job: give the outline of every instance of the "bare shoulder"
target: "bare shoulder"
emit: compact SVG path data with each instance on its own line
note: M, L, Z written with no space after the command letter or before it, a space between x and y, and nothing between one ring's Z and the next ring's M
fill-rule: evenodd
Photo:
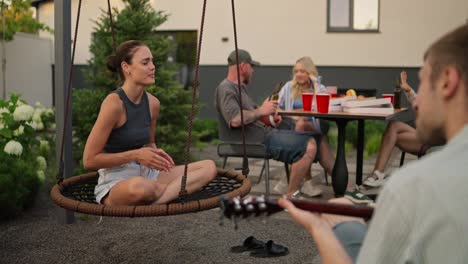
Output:
M123 103L118 94L114 93L110 93L112 94L107 95L105 99L103 101L101 105L101 112L110 113L116 116L120 116L117 114L120 114L124 112L124 107Z
M147 92L148 97L149 101L150 107L152 110L153 111L159 111L160 106L160 102L158 98L151 94L152 93Z

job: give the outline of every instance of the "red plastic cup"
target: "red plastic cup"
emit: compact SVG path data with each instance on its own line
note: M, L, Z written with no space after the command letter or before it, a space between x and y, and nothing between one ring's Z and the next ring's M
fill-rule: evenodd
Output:
M331 96L332 98L336 98L337 96L338 87L336 86L327 86L326 89L327 87L327 91Z
M382 94L382 97L385 98L390 98L391 99L391 103L393 106L394 102L394 94Z
M331 96L328 94L317 94L316 99L317 97L317 111L320 113L327 113L329 112L329 108L330 100Z
M302 97L303 107L304 111L311 111L312 107L312 103L314 95L313 93L302 93Z

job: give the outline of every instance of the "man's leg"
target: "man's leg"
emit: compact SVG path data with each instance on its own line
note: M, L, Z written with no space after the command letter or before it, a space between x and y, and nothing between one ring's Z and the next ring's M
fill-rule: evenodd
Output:
M308 140L306 151L302 157L302 158L292 164L291 169L290 182L288 188L287 196L291 195L297 191L301 182L305 175L309 174L311 165L314 160L317 150L317 145L315 139L310 138L309 142Z
M328 139L326 135L322 135L322 137L320 141L319 156L319 162L325 170L328 175L331 175L332 173L333 168L334 164L334 158L330 149L330 147L328 143Z

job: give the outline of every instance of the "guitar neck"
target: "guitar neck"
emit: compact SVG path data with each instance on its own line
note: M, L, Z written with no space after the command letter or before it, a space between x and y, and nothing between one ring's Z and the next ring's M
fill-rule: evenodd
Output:
M309 201L290 199L291 202L297 207L303 210L311 212L333 214L364 218L365 219L371 219L374 209L368 206L354 205L347 204L333 203L328 202L319 200ZM268 209L269 213L274 213L283 210L277 203L277 199L267 199Z

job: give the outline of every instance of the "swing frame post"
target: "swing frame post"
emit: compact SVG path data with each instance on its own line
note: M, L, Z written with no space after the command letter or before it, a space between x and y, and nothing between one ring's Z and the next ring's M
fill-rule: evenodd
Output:
M66 105L67 99L67 87L68 75L70 70L71 56L71 1L65 0L57 0L53 2L55 7L54 18L54 37L55 55L54 78L54 103L56 110L56 136L57 140L56 149L56 153L57 167L60 167L61 159L61 145L64 144L63 163L63 174L64 178L68 178L72 176L72 124L71 119L67 121L66 128L64 129ZM58 222L62 224L71 224L75 222L74 212L60 208L57 211ZM71 117L72 108L70 103L67 115ZM61 142L63 134L61 133L65 133L64 142Z

